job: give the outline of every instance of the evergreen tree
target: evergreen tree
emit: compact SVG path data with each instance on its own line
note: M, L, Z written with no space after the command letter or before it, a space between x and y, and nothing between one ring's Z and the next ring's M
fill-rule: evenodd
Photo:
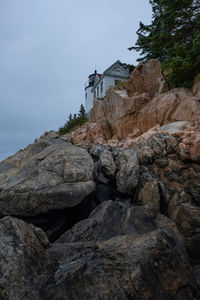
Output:
M85 119L86 115L85 109L83 105L84 104L81 104L80 109L78 115L80 117L84 117Z
M149 0L152 7L153 17L152 23L149 25L144 25L141 21L137 32L138 38L135 46L128 48L131 50L141 51L142 57L137 60L140 61L144 61L153 58L158 58L162 62L164 67L168 74L168 80L177 86L190 86L195 76L200 70L200 0Z
M69 118L64 125L64 126L59 128L59 132L61 135L64 134L69 133L83 125L84 123L88 121L88 117L87 119L85 111L83 104L81 104L80 109L77 117L77 115L76 114L74 114L72 119L72 115L70 112Z

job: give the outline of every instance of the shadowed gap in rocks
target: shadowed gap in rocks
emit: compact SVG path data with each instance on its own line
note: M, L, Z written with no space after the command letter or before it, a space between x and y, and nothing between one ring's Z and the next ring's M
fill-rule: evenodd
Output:
M82 220L87 218L91 212L98 204L96 200L96 193L94 192L87 197L79 204L74 207L60 210L49 211L48 213L38 215L33 217L19 216L13 216L39 227L44 230L48 237L51 243L59 238L64 232L68 230L72 227L78 222Z

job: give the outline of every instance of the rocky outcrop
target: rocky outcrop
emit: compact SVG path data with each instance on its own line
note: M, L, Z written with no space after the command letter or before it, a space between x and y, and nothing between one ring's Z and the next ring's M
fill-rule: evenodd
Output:
M189 255L194 259L199 259L200 257L200 207L195 206L189 203L182 203L179 207L176 216L175 220L180 230L184 235L186 238L186 244Z
M200 210L200 101L195 87L192 91L183 88L165 91L165 82L157 60L137 67L129 82L133 88L127 91L110 87L104 100L96 100L90 122L72 133L61 137L55 132L46 133L32 144L1 163L0 168L0 296L2 300L64 299L69 300L94 299L156 299L200 299ZM151 82L148 66L152 66L159 76L159 80Z
M136 126L140 131L141 134L158 124L162 126L162 125L179 121L198 121L200 114L200 103L192 94L189 90L183 88L181 89L174 89L164 94L157 96L142 109L139 112L136 121Z
M200 99L188 89L184 88L177 88L161 94L158 94L151 99L148 92L130 97L129 98L126 91L112 87L107 92L107 96L103 100L95 100L93 109L91 113L90 123L87 124L80 129L67 136L71 142L76 144L93 142L97 144L118 142L124 139L135 138L146 132L150 129L156 126L161 126L177 122L194 122L198 123L200 118Z
M77 224L73 229L66 233L55 243L48 247L48 240L42 231L19 220L9 217L3 218L0 222L0 230L1 248L0 252L1 260L0 268L1 274L0 282L2 289L0 289L1 299L80 299L126 299L158 299L162 296L162 299L194 299L196 291L196 285L184 246L184 240L177 230L175 225L166 218L147 208L138 207L107 201L96 208L89 218Z
M94 196L96 187L93 178L94 164L92 159L86 150L74 146L62 139L54 131L49 134L42 136L40 139L36 140L34 144L27 147L24 151L20 151L15 155L0 163L0 208L1 216L10 215L20 217L42 226L50 237L66 226L70 226L79 219L73 220L72 214L79 218L80 210L82 214L86 203L90 203Z
M114 237L114 236L129 235L138 236L145 233L158 229L156 217L157 213L156 210L152 210L147 207L133 206L126 204L122 202L113 202L112 200L108 200L99 205L96 209L93 210L88 219L83 220L78 223L71 229L64 233L56 242L63 243L81 242L96 241L104 241Z
M44 232L40 229L15 218L5 217L0 220L0 239L1 243L0 252L0 300L28 299L34 290L38 289L40 285L40 277L43 271L43 267L42 262L45 249L49 246L49 242Z
M44 285L36 299L86 299L92 300L99 299L166 299L194 299L195 295L194 291L195 287L192 277L191 269L189 268L184 258L174 247L172 237L166 235L163 231L158 230L136 237L130 235L116 236L106 241L96 242L58 244L48 250L45 255L57 258L57 268L51 280L51 284Z
M151 59L145 63L141 63L135 68L131 74L130 78L126 83L126 89L129 97L136 95L147 93L151 98L159 94L164 93L168 91L168 86L166 81L163 75L161 65L158 59Z
M107 145L89 145L84 149L70 144L53 133L43 136L32 145L0 164L2 170L0 199L1 217L7 214L6 204L16 210L15 216L35 224L44 229L53 242L49 247L44 233L37 235L34 228L20 220L8 217L9 222L16 224L14 230L19 231L18 235L26 236L26 230L33 230L36 241L30 240L34 244L33 253L38 259L30 277L26 272L27 261L33 257L25 251L26 241L20 242L20 253L26 257L25 261L19 258L15 259L15 251L11 250L9 261L2 259L2 270L12 269L12 255L16 267L13 276L20 278L22 269L27 275L24 280L18 280L16 285L9 281L8 288L1 289L2 299L27 299L47 299L55 298L68 299L90 299L105 299L110 296L116 299L144 298L151 299L198 299L199 257L199 225L200 173L198 156L194 156L194 146L185 148L181 132L186 136L191 127L191 122L181 122L161 127L145 133L136 139L126 141L120 146L115 147ZM24 182L31 179L34 183L43 164L40 160L36 166L37 158L43 156L44 152L49 154L48 162L53 154L53 164L45 165L47 170L58 170L61 155L68 168L63 174L69 174L68 184L72 186L69 197L66 191L58 210L54 205L42 213L44 207L42 194L38 193L37 203L41 203L41 214L38 210L26 210L31 200L16 202L15 192L11 193L8 182L15 182L17 174L25 174L25 166L34 163L35 178L31 170L30 177L23 178ZM86 194L79 195L73 186L80 181L87 186L89 180L94 188ZM15 238L8 228L3 231L2 245L2 251L11 238L11 249ZM45 200L52 204L51 183L49 179L49 187ZM74 206L67 207L69 198L75 197ZM8 279L2 271L2 287ZM0 227L5 221L7 217L0 220ZM26 192L32 194L32 185L29 191L26 187ZM54 201L60 201L59 192ZM19 161L19 154L23 157L23 161ZM77 160L76 155L80 155L81 160ZM49 146L53 152L49 153ZM66 157L70 158L70 164ZM19 165L17 170L17 160ZM101 289L96 288L100 285Z

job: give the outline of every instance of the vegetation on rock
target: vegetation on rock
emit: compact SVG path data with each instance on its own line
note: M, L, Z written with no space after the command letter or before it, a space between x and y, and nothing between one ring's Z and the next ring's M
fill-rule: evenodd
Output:
M144 25L141 21L137 32L138 38L135 46L128 48L131 50L141 51L142 58L141 56L137 61L145 61L153 58L157 58L161 61L164 68L166 70L168 81L175 86L181 86L190 87L194 78L200 72L200 5L199 0L149 0L152 7L153 17L151 25Z
M68 120L64 125L64 126L59 128L59 134L63 135L61 134L69 133L83 125L88 119L86 115L85 109L83 105L84 104L81 104L80 109L77 117L76 113L72 118L72 114L70 113Z

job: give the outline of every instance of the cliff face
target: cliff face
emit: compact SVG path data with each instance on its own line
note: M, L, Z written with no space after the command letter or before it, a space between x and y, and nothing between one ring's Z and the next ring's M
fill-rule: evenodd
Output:
M0 299L65 299L69 300L122 299L200 299L200 178L200 127L198 122L200 98L187 89L176 89L166 92L166 85L157 61L153 61L143 68L136 69L137 79L135 85L133 74L128 84L130 98L124 90L109 89L106 99L95 103L90 123L71 135L60 136L55 132L46 133L22 151L0 163L0 241ZM150 81L144 91L146 73L150 77L149 65L159 70L159 79L152 89L149 87ZM81 147L70 143L70 140L79 143Z
M192 90L183 88L179 88L168 90L167 84L163 75L159 60L152 60L144 64L140 63L134 70L126 85L126 90L114 88L110 88L107 92L106 98L102 100L95 100L89 123L71 134L67 136L73 143L88 142L101 143L109 141L120 141L124 139L134 138L139 136L155 126L160 126L179 121L190 121L192 126L199 123L200 115L199 81L196 82Z

